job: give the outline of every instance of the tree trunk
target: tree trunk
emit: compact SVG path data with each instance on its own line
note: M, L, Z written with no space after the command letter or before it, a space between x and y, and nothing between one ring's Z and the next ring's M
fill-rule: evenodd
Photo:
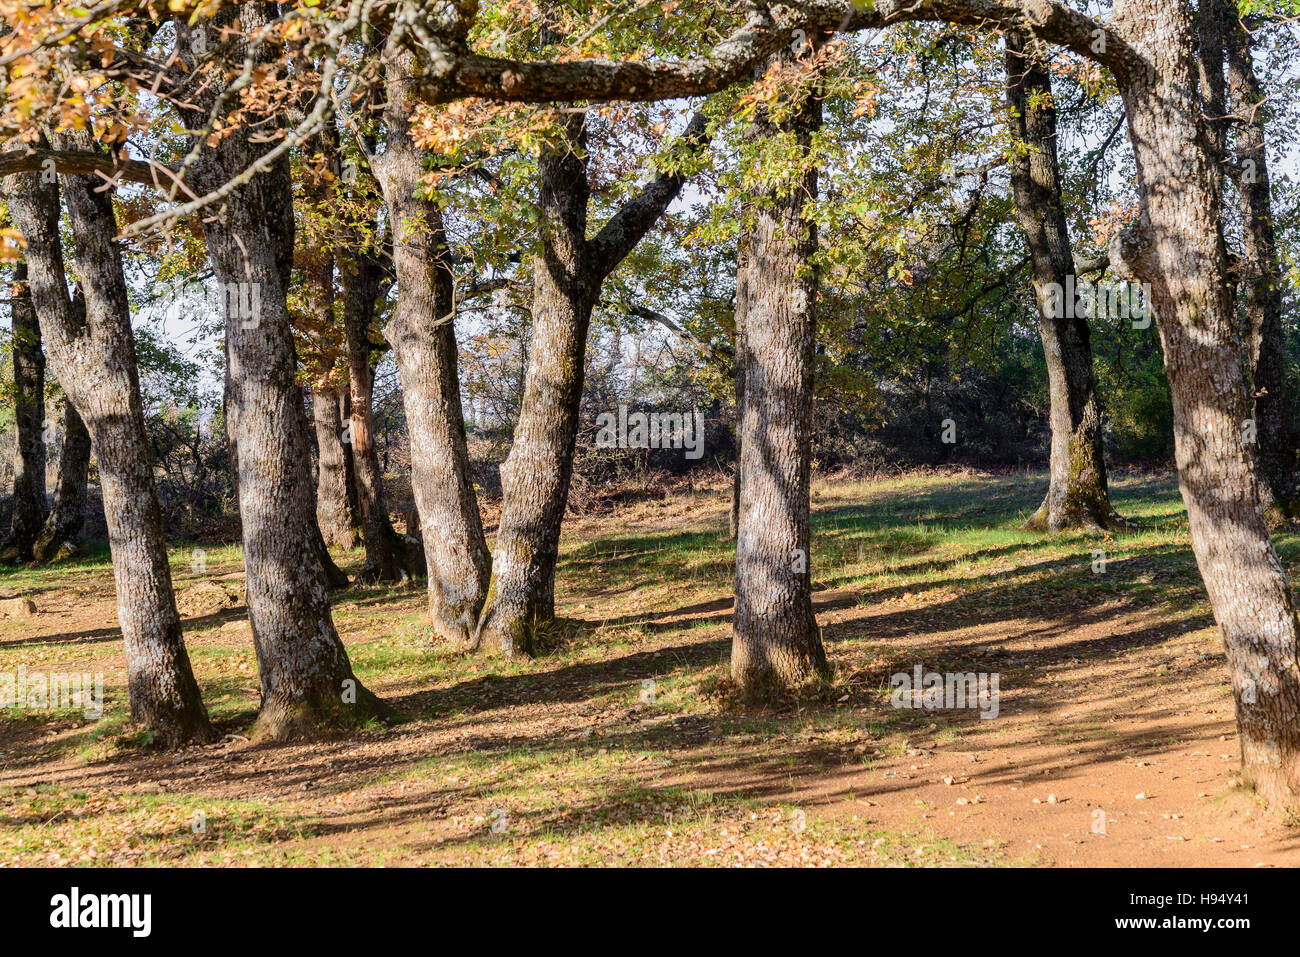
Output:
M587 251L586 227L589 191L585 153L585 115L574 115L567 120L567 145L546 151L539 159L539 197L542 249L534 264L533 327L525 388L511 450L501 469L503 509L494 550L489 590L477 634L479 644L508 656L533 653L536 626L554 617L554 572L570 481L584 371L587 331L600 280L593 273Z
M1109 503L1103 446L1102 413L1096 389L1087 319L1065 304L1062 292L1072 287L1075 268L1061 192L1061 179L1057 153L1057 128L1050 73L1036 42L1027 48L1024 35L1012 32L1006 35L1007 98L1012 109L1013 136L1027 152L1017 152L1010 167L1016 209L1031 256L1034 287L1049 384L1051 433L1050 480L1047 496L1025 527L1049 532L1080 527L1098 530L1124 525Z
M358 486L355 460L352 444L344 441L343 446L344 464L346 481L348 519L351 531L351 548L365 544L362 528L360 496ZM339 397L339 406L340 424L350 422L351 418L350 390L342 390Z
M1262 474L1261 494L1273 518L1300 519L1300 489L1295 440L1292 434L1286 353L1283 329L1283 280L1274 226L1266 145L1267 108L1253 65L1251 34L1238 22L1232 23L1227 34L1228 71L1235 128L1235 173L1242 224L1242 249L1240 273L1247 326L1257 448L1254 452Z
M442 215L437 203L424 198L422 158L408 137L409 106L403 82L411 69L412 54L403 52L388 62L387 148L374 165L383 185L393 232L398 297L395 314L383 331L394 352L402 383L404 407L411 446L412 486L427 568L429 614L436 637L463 646L471 646L486 595L491 565L470 470L460 391L454 321L455 297Z
M304 559L313 554L315 496L301 395L294 378L297 366L286 300L293 250L292 190L286 158L229 191L221 207L201 217L207 248L218 285L225 291L226 423L233 456L245 555L247 603L261 679L262 701L255 736L282 739L350 726L387 710L356 678L333 622L320 562ZM218 141L205 143L190 176L196 192L212 190L242 175L266 144L249 142L257 118L245 112L243 120ZM244 30L253 33L265 22L266 9L256 4L218 12L209 24L227 25L238 13ZM188 123L201 129L220 89L208 86L193 95L194 108L184 111ZM179 47L188 49L188 30L180 23Z
M1246 430L1249 408L1240 361L1240 349L1227 282L1227 255L1221 227L1220 175L1198 103L1191 25L1185 9L1160 0L1129 0L1116 8L1115 22L1123 24L1144 65L1117 79L1128 115L1142 201L1142 219L1120 236L1111 253L1134 276L1151 284L1173 403L1176 455L1194 552L1224 640L1236 703L1245 778L1269 804L1285 807L1300 804L1300 666L1297 662L1298 625L1288 578L1271 543Z
M828 670L811 599L809 502L816 301L819 287L814 258L817 248L816 224L802 214L804 205L817 197L818 177L814 166L793 181L768 187L755 203L750 255L744 283L743 348L737 348L737 367L743 370L740 513L737 539L731 675L746 699L756 703L772 700ZM780 132L793 133L805 156L821 121L821 101L813 90L805 87L792 94L798 100L782 105L790 111L778 127L761 106L755 117L756 135L764 140ZM789 61L789 53L768 61L774 69Z
M27 563L33 560L33 546L46 519L44 418L44 358L40 328L30 294L20 290L12 302L12 354L16 436L13 465L14 469L11 529L0 551L3 560ZM15 282L19 289L26 290L27 265L21 261L15 268Z
M350 582L346 573L335 563L323 536L319 521L314 519L310 524L311 545L321 569L328 590L337 590L347 588ZM299 387L299 406L303 435L308 435L305 410L305 394ZM315 500L319 503L319 491Z
M345 446L342 440L342 424L339 393L322 385L312 389L312 412L319 454L318 465L316 511L317 521L324 540L329 546L347 548L354 544L353 533L348 504L348 472Z
M586 339L592 310L604 281L647 232L680 191L686 176L673 172L659 174L613 216L593 239L585 239L590 191L585 153L585 115L569 116L564 145L545 151L539 160L539 219L542 248L534 263L533 327L524 392L511 450L501 469L503 504L487 598L476 635L477 644L506 654L532 653L536 628L554 617L554 572L571 476L585 366ZM707 142L705 118L697 113L679 141L687 151L699 151Z
M345 265L343 274L344 302L343 312L348 363L351 413L349 435L356 477L366 561L362 577L367 580L392 582L410 577L404 548L392 526L384 490L383 475L375 447L372 404L373 390L370 332L382 281L382 269L369 252L357 251L352 262Z
M111 195L96 176L64 176L75 244L77 271L85 296L85 314L80 316L68 296L59 235L59 202L57 185L40 183L40 174L16 176L6 185L10 213L26 239L33 300L42 319L54 374L88 425L97 455L115 577L119 622L124 639L131 718L167 747L214 736L184 645L172 586L143 415L127 295Z
M229 195L225 218L204 222L207 245L217 279L226 288L257 290L260 308L250 314L240 309L227 308L225 338L228 368L226 403L228 435L234 451L247 580L247 600L264 695L257 733L278 739L313 733L320 728L349 724L378 712L378 701L355 680L347 655L334 627L320 563L303 559L314 554L315 520L307 438L294 373L296 366L282 282L264 212L271 174L264 174Z
M742 472L741 463L742 448L741 425L743 416L745 383L745 364L742 358L744 347L745 312L748 305L748 275L751 238L742 226L742 233L738 241L734 322L735 330L733 344L735 362L733 375L735 404L737 417L735 433L735 457L728 531L730 540L735 541L739 530ZM742 219L749 214L747 208L742 214Z
M55 559L62 545L72 542L83 528L91 447L91 437L84 422L71 401L65 396L62 405L62 446L60 452L57 483L51 511L33 547L35 561L45 562Z

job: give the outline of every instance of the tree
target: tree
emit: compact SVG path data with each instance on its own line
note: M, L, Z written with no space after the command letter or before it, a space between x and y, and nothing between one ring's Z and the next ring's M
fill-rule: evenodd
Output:
M291 295L291 310L303 376L310 387L312 415L318 453L316 514L323 541L329 546L349 548L362 543L360 520L353 503L357 501L351 443L344 440L342 392L348 388L348 375L342 360L346 346L336 306L334 246L337 242L337 204L341 169L338 138L333 126L309 143L311 155L300 165L299 177L302 196L296 207L301 223L295 230L298 241L294 259L297 280L296 295Z
M1245 316L1257 446L1255 453L1262 475L1261 491L1266 511L1292 520L1300 518L1300 466L1291 425L1291 403L1283 329L1282 277L1272 206L1269 166L1266 153L1269 110L1254 68L1252 33L1236 16L1235 4L1227 3L1228 23L1225 37L1231 105L1228 112L1234 132L1234 154L1228 167L1233 170L1242 225L1242 246L1238 267Z
M587 330L605 279L630 252L677 195L686 179L680 172L659 173L589 240L586 235L590 194L585 147L585 114L572 114L561 121L563 131L558 143L546 146L538 162L538 206L541 248L533 263L533 329L525 389L511 451L502 469L503 510L494 550L488 596L478 625L477 642L507 655L532 652L536 629L554 617L554 572L571 477L584 373ZM681 139L688 150L699 150L706 141L704 115L696 114Z
M731 675L748 699L766 701L829 671L812 605L809 514L811 418L818 281L814 259L817 248L817 225L805 216L805 205L816 200L819 173L809 160L813 138L821 124L821 102L814 71L801 75L793 54L784 51L767 62L765 83L783 88L776 102L759 102L755 109L753 139L772 146L773 156L795 154L790 170L764 171L752 198L754 222L743 243L742 274L737 280L737 398L740 410L739 517L737 538Z
M382 331L397 358L411 448L412 488L420 521L427 570L429 615L437 637L464 647L471 646L487 592L490 562L469 465L458 372L454 317L457 304L442 213L436 200L428 197L421 156L410 137L410 102L407 92L414 56L390 41L391 56L387 63L386 148L372 163L384 191L393 232L393 255L397 284L397 304L392 318Z
M33 546L46 519L47 509L45 494L45 426L44 381L45 362L39 322L26 284L28 268L24 261L15 266L14 279L18 292L12 304L12 349L16 438L14 453L14 479L11 527L0 552L6 559L24 563L33 561Z
M385 298L390 285L388 256L365 246L356 247L342 270L343 303L342 308L349 385L350 415L347 435L352 452L366 555L366 569L362 576L378 581L408 580L414 571L405 547L392 526L374 435L373 398L375 344L372 339L377 304Z
M54 374L87 423L97 455L116 584L118 616L126 650L128 691L132 721L150 731L158 742L171 748L190 740L207 741L213 734L185 648L170 575L143 414L132 333L111 192L101 190L95 176L64 176L64 185L74 238L77 276L85 297L85 311L77 309L68 294L59 232L60 206L57 184L43 182L40 174L10 176L4 186L10 214L25 238L32 299L43 326Z
M303 558L315 554L314 494L301 394L295 382L296 364L286 298L293 252L293 204L287 159L283 155L266 170L245 178L225 194L222 209L203 218L203 230L213 270L225 298L226 422L234 459L245 558L247 602L263 691L257 734L280 740L353 724L387 710L357 679L333 623L320 562ZM242 116L231 116L226 62L273 60L273 46L255 39L268 11L248 6L239 9L245 34L230 33L221 54L184 76L186 118L192 129L204 130L213 111L228 124L229 135L201 137L191 177L196 187L207 192L235 182L268 148L264 139L254 139L254 124L271 121L262 103ZM188 27L179 26L178 47L183 62L194 47ZM217 14L216 24L232 28L235 10Z
M312 392L312 413L318 451L316 518L325 541L330 546L348 548L360 543L359 529L353 522L350 489L355 482L349 445L342 441L343 432L342 397L336 389L318 381Z
M89 467L92 445L91 436L80 414L70 399L65 395L60 402L62 408L61 427L62 442L59 455L58 474L52 507L33 546L33 558L40 563L55 559L64 545L73 541L80 532L84 523Z
M1052 433L1049 489L1042 504L1026 527L1055 531L1079 526L1100 530L1124 525L1109 503L1103 443L1102 409L1094 378L1088 318L1064 302L1063 294L1075 287L1075 265L1064 208L1057 150L1057 122L1049 69L1037 44L1014 30L1005 36L1007 97L1011 108L1015 149L1011 174L1017 213L1030 252L1039 326L1048 373Z

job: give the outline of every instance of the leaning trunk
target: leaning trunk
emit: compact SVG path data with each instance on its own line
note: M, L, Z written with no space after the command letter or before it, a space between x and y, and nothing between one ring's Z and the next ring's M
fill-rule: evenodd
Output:
M1142 200L1142 219L1120 237L1111 253L1133 275L1151 285L1173 403L1176 459L1195 555L1224 641L1236 704L1244 777L1267 802L1284 807L1300 804L1300 665L1297 661L1298 625L1288 578L1271 543L1247 433L1250 411L1239 359L1240 345L1226 282L1227 256L1221 228L1219 174L1197 101L1190 22L1184 9L1154 0L1130 0L1117 10L1116 20L1134 25L1132 41L1151 67L1118 79L1129 121Z
M743 369L740 424L740 511L736 550L735 587L731 674L746 699L765 702L826 672L827 663L811 601L809 497L817 274L813 260L817 247L816 224L804 216L804 205L817 196L817 170L811 167L793 181L771 187L754 207L755 218L744 284L743 348L737 348L737 366ZM779 131L792 133L805 156L821 120L821 102L812 90L799 90ZM763 139L779 130L763 110L754 121Z
M213 734L185 648L173 591L140 396L135 349L111 195L94 176L64 177L75 244L77 271L85 296L85 313L81 315L68 297L59 236L59 203L57 186L40 184L38 175L18 177L8 191L10 213L26 238L33 298L44 325L54 373L90 430L98 460L126 659L128 691L132 721L146 728L165 747L210 738Z
M436 637L464 646L471 644L487 591L490 561L470 469L460 392L454 320L454 289L442 216L438 204L425 198L421 158L407 135L409 108L402 83L413 55L405 52L389 64L388 147L376 164L389 207L389 221L394 224L394 258L398 295L394 317L383 330L398 363L411 448L411 480L427 567L429 613Z
M1012 32L1006 36L1007 97L1012 110L1013 135L1025 151L1017 151L1010 168L1016 209L1030 252L1041 336L1048 374L1051 431L1050 484L1044 501L1025 526L1050 532L1079 527L1102 530L1123 524L1109 504L1102 436L1102 414L1094 376L1087 318L1066 301L1074 287L1075 268L1061 193L1061 179L1057 153L1057 127L1048 68L1037 46L1027 46L1024 35Z
M39 562L49 561L57 557L60 549L74 540L83 527L87 492L88 474L91 450L91 437L84 422L72 402L65 397L63 401L62 430L62 446L60 451L57 483L51 511L33 547L34 559Z
M0 553L4 559L24 563L33 561L33 546L46 519L44 417L44 359L40 328L30 294L26 290L27 264L20 262L15 269L15 284L20 291L12 300L12 358L14 389L14 411L16 438L13 463L14 469L11 528Z

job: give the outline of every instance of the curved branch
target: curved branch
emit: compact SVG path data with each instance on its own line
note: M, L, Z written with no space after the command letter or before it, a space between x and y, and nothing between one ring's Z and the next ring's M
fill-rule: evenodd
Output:
M807 33L852 32L911 21L930 21L1024 31L1102 64L1122 77L1140 67L1144 61L1113 26L1054 0L816 0L796 5L763 5L753 9L744 24L702 56L674 61L614 61L598 59L555 61L526 61L486 56L438 42L411 43L429 72L413 80L412 97L427 103L441 103L467 97L479 97L500 102L641 101L708 95L743 79L797 30Z
M110 181L125 180L159 188L159 173L169 180L175 181L176 172L161 163L118 158L105 153L75 150L67 151L41 147L35 148L0 152L0 177L18 173L40 171L51 168L47 163L51 163L53 169L62 174L75 175L99 175Z
M587 244L597 273L602 277L609 275L637 244L678 195L687 177L679 172L659 174L635 196L628 200ZM692 154L701 150L708 144L707 119L703 113L696 112L676 146Z

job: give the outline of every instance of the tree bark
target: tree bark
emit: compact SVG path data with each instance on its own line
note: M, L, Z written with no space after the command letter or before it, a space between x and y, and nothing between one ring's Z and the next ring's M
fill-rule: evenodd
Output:
M346 573L335 563L326 543L318 520L313 520L310 524L311 545L321 569L328 590L337 590L347 588L351 582ZM303 434L307 435L306 415L304 410L305 396L303 390L299 388L299 407ZM316 499L319 503L319 491Z
M1011 178L1017 214L1030 252L1040 331L1048 375L1051 433L1050 480L1046 497L1025 527L1051 532L1078 527L1101 530L1125 525L1110 505L1103 445L1101 404L1096 389L1087 318L1064 306L1062 291L1072 287L1075 268L1061 192L1061 178L1057 153L1057 125L1050 73L1037 42L1027 46L1025 35L1010 31L1005 38L1007 97L1012 110L1012 134L1025 151L1017 151L1011 163Z
M818 236L815 223L804 216L804 204L817 199L817 168L810 166L792 181L771 185L756 198L750 255L744 283L743 348L737 348L737 367L743 370L740 464L741 476L739 529L737 534L731 675L746 700L765 703L827 672L828 666L811 602L810 515L811 420L818 276L814 260ZM789 95L788 114L777 123L761 105L755 114L755 135L763 140L779 133L792 134L805 157L821 121L821 98L806 86ZM768 62L775 69L789 61L790 54L780 54Z
M393 232L397 293L396 314L383 330L398 363L411 448L412 486L427 568L429 615L437 638L470 647L487 593L491 565L470 470L460 391L454 321L455 295L442 214L437 202L425 198L421 157L408 136L410 108L407 87L414 54L401 51L388 62L387 148L374 164L386 198Z
M332 547L351 548L355 543L348 499L348 466L345 446L342 440L342 422L340 398L338 391L319 385L312 390L312 411L319 455L318 460L316 514L319 527L325 542Z
M735 457L728 531L730 540L735 541L739 531L742 476L742 427L745 386L744 338L745 315L749 299L748 291L750 244L752 238L742 225L742 232L737 245L737 259L734 328L734 345L735 361L733 373L734 395L737 418L735 434ZM743 220L747 212L741 212Z
M373 255L358 249L343 271L344 304L343 313L348 364L351 414L349 434L357 485L366 562L362 578L374 581L397 581L409 578L413 570L408 567L406 550L392 526L384 490L383 475L374 441L373 406L373 377L370 336L376 304L381 294L384 271Z
M539 158L539 216L543 247L534 264L533 323L528 369L511 451L502 466L503 509L494 550L490 584L477 635L479 644L508 656L533 653L537 625L554 618L554 572L571 474L583 380L586 337L599 279L593 273L586 236L589 190L585 152L585 115L573 115L566 122L567 144L547 151Z
M12 303L12 361L13 369L16 437L13 462L14 474L11 527L0 552L4 560L28 563L33 560L33 546L46 519L47 509L45 493L44 390L45 361L37 313L27 288L27 264L21 261L15 268L15 282L19 290Z
M39 175L22 175L6 184L10 213L26 240L32 295L44 329L54 374L87 423L97 453L116 585L119 624L123 633L132 722L147 728L164 747L214 737L185 648L174 597L141 402L135 349L111 195L94 176L66 176L64 181L73 231L77 271L85 296L85 313L79 315L68 295L59 234L59 198L56 184L41 184Z
M210 211L201 221L217 284L225 291L226 419L235 472L245 556L247 602L261 679L262 705L254 735L281 740L350 726L387 710L356 678L334 625L321 567L314 557L315 503L304 411L295 378L297 365L286 300L293 250L292 187L286 158L229 191L220 209ZM218 141L204 143L191 175L196 191L207 191L237 179L267 145L251 141L258 118L246 112L241 122ZM256 4L219 12L209 23L228 24L237 13L250 36L265 22L266 9ZM209 84L189 96L195 107L184 112L191 125L201 129L220 89ZM181 23L178 37L180 49L188 49L188 30Z
M305 557L316 557L314 499L305 426L294 376L296 366L281 274L275 256L275 242L266 224L266 205L274 191L271 174L264 174L229 195L224 218L204 222L205 236L215 275L224 288L256 288L261 307L252 315L228 307L224 336L228 367L226 406L228 436L234 450L247 579L247 601L260 670L263 699L257 734L281 740L347 724L379 712L379 702L357 682L333 624L320 562Z
M545 150L540 158L538 204L542 250L534 262L533 327L525 386L511 450L501 469L503 504L487 597L475 637L478 645L505 655L532 654L537 628L554 618L554 574L571 476L585 366L586 341L591 314L604 280L630 252L678 194L686 178L676 173L659 175L619 210L592 240L586 238L589 195L585 149L585 115L568 117L564 144ZM681 141L687 149L698 150L707 142L703 115L694 116Z
M1272 211L1270 178L1266 151L1268 110L1254 69L1251 35L1239 21L1228 26L1226 41L1232 117L1235 123L1235 174L1242 225L1242 249L1239 265L1246 321L1257 447L1254 452L1262 473L1261 493L1271 518L1293 520L1300 518L1300 475L1291 420L1291 399L1287 378L1287 359L1283 330L1283 281Z
M1142 218L1118 238L1111 254L1131 275L1151 284L1173 402L1176 457L1195 555L1223 637L1233 685L1245 778L1269 804L1284 807L1300 804L1300 666L1297 662L1298 625L1288 578L1271 543L1246 428L1250 411L1240 363L1240 346L1227 282L1227 254L1221 226L1220 174L1198 102L1192 30L1187 11L1164 0L1124 0L1114 14L1143 63L1116 78L1126 107L1137 166Z
M33 546L34 559L38 562L46 562L56 558L61 547L75 539L83 528L91 450L91 437L84 422L73 404L65 395L62 404L62 444L59 460L58 475L52 508Z

